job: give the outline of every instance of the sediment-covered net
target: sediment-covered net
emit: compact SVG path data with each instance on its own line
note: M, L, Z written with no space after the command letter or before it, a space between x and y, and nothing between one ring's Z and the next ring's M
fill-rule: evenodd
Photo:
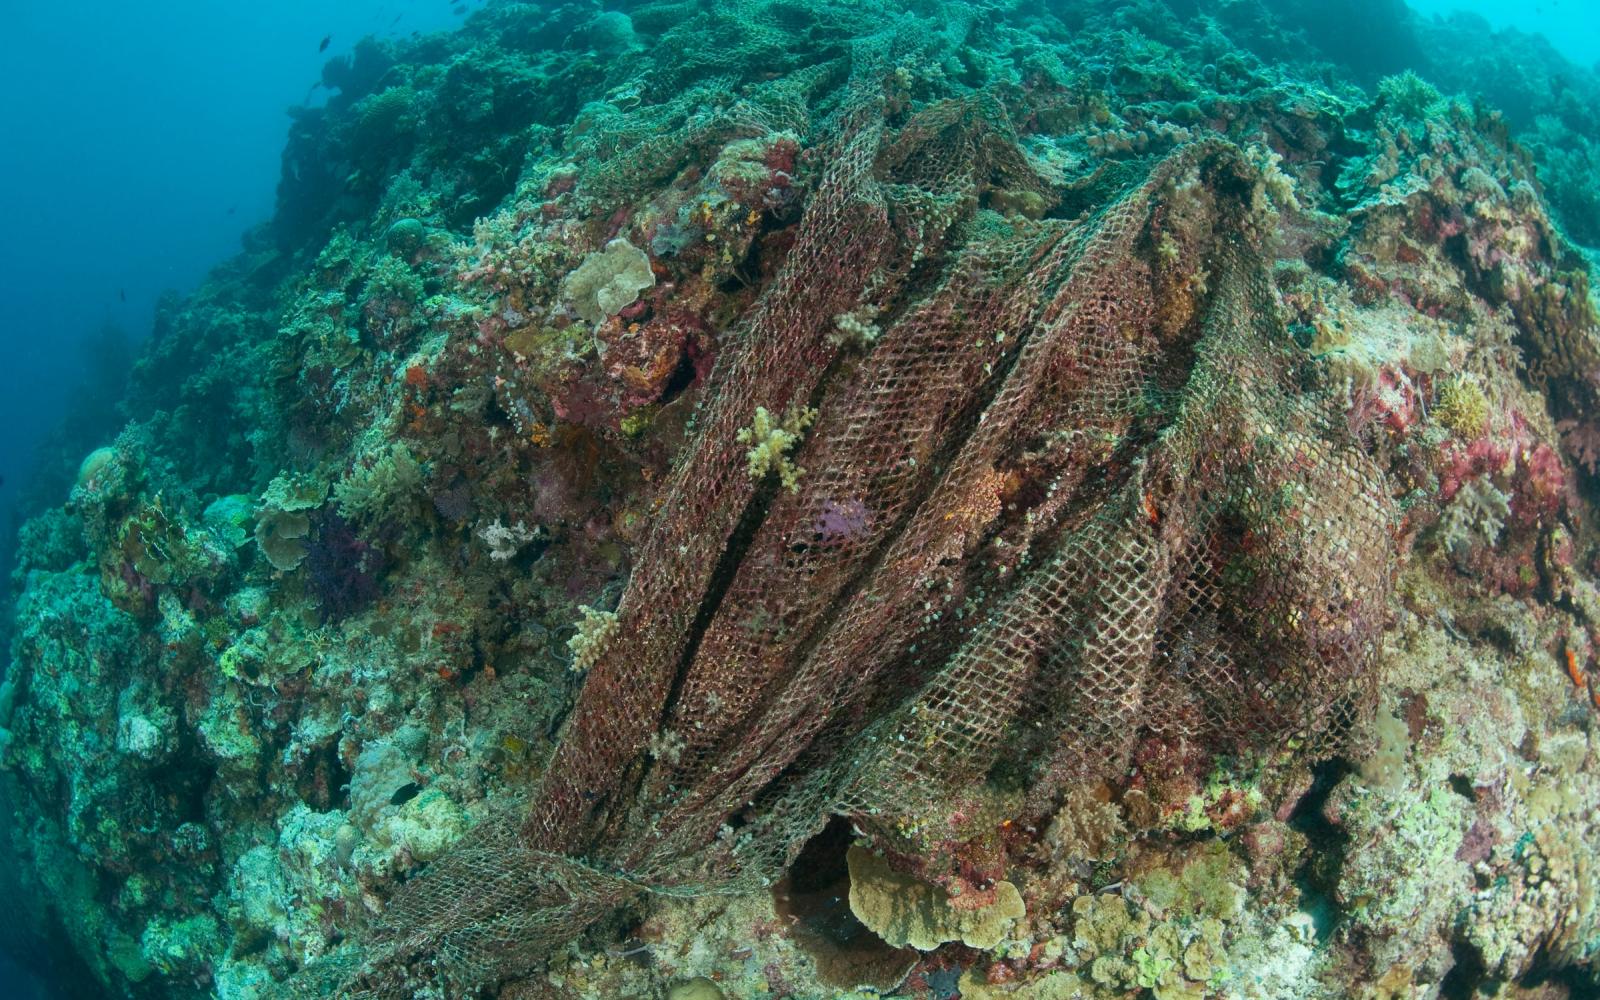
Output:
M1315 388L1277 318L1258 247L1259 180L1235 147L1212 141L1179 149L1084 218L1030 220L992 210L1003 205L1048 206L1056 195L1021 151L1000 102L979 93L899 114L884 99L895 43L860 48L846 101L813 142L828 155L785 263L723 349L697 422L618 609L617 629L590 672L549 772L523 812L480 827L465 846L401 890L356 967L317 973L353 996L410 996L425 985L452 995L522 971L637 891L706 891L770 880L831 814L850 814L869 831L927 814L983 785L1000 754L1023 761L1024 812L1045 813L1066 783L1118 778L1139 741L1170 741L1216 753L1279 746L1291 738L1316 752L1371 703L1373 657L1389 587L1390 517L1383 482ZM790 459L804 471L791 489L752 474L740 434L761 406L774 415L814 406L818 415Z

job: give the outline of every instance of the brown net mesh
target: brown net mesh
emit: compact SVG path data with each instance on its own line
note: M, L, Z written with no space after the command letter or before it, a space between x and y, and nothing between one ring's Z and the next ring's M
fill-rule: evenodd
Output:
M869 830L898 829L986 782L999 754L1024 762L1025 811L1041 815L1067 782L1120 776L1138 740L1171 740L1225 754L1298 740L1315 753L1371 703L1375 646L1389 587L1390 518L1382 476L1353 445L1285 339L1254 240L1256 176L1233 146L1205 142L1177 151L1096 212L1077 221L1004 218L989 207L1051 192L1021 152L1001 105L981 95L934 104L891 128L883 87L897 42L858 52L848 100L831 125L827 162L785 264L721 354L693 441L677 465L618 611L618 627L590 672L550 770L525 811L479 828L471 843L403 889L361 959L307 971L355 996L413 996L426 987L451 995L527 969L610 908L640 891L707 891L769 880L831 813L852 815ZM753 475L740 434L760 407L778 415L808 405L819 414L790 459L804 471L792 490Z

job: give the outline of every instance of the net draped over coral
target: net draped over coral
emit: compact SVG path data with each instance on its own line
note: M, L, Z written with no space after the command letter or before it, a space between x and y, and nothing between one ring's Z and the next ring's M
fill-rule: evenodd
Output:
M451 996L531 969L552 950L638 891L709 892L771 881L833 814L902 847L966 833L947 805L980 793L1004 755L1020 821L1045 815L1067 787L1121 775L1139 741L1168 741L1223 754L1294 745L1316 753L1371 705L1376 645L1388 598L1392 522L1381 473L1355 446L1277 318L1260 245L1267 220L1258 173L1238 149L1219 140L1191 144L1114 184L1078 219L1002 215L997 205L1053 203L1060 193L1023 152L999 100L981 91L909 111L893 104L886 82L908 41L894 32L856 44L842 102L811 123L797 98L729 113L735 131L799 129L822 166L785 262L726 340L689 441L675 466L603 647L598 650L551 766L526 805L477 831L395 897L361 954L313 965L302 975L356 996L410 996L425 983ZM788 457L799 476L753 475L744 430L760 407L776 416L815 409L816 417Z

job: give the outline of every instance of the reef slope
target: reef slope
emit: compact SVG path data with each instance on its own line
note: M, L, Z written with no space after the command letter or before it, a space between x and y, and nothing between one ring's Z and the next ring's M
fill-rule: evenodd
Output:
M166 304L132 376L126 429L84 459L69 500L21 529L12 661L0 690L0 741L28 918L55 931L111 996L1035 997L1582 997L1600 989L1600 610L1592 506L1600 463L1600 329L1584 240L1588 74L1555 88L1543 53L1480 100L1448 96L1495 41L1394 11L1394 46L1354 50L1302 3L781 3L491 4L454 34L361 47L324 71L335 99L295 113L275 218L193 296Z

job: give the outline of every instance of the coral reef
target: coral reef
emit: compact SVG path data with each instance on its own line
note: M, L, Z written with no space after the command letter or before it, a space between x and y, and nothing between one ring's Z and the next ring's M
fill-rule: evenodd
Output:
M1600 461L1600 307L1589 279L1600 83L1515 35L1496 39L1472 20L1421 21L1394 3L1227 2L569 4L553 7L491 2L451 34L361 45L323 71L332 99L294 114L275 217L188 299L166 301L130 379L121 433L62 462L71 494L19 532L13 649L0 692L0 774L18 803L19 912L62 938L109 997L405 996L1075 998L1571 997L1600 992L1600 540L1593 515ZM1360 46L1330 11L1358 7L1397 25L1382 45Z

